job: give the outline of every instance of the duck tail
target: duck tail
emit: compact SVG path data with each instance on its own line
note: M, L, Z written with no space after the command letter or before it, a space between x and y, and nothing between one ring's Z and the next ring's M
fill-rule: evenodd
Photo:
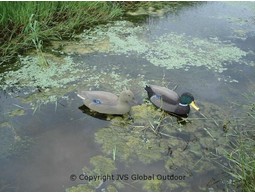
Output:
M78 97L84 100L87 98L85 93L81 91L79 91L76 93Z
M151 98L154 94L154 93L151 87L146 85L146 87L144 88L147 92L149 98Z

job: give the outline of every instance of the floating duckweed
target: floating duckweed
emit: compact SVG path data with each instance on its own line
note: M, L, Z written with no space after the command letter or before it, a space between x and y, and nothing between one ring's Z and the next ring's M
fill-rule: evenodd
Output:
M186 66L205 66L216 71L221 72L226 69L222 67L226 63L239 62L242 57L246 55L246 52L245 52L231 44L225 44L217 39L205 40L197 38L192 38L183 34L181 35L173 33L166 35L162 36L154 42L154 49L152 50L150 55L147 55L147 59L156 66L160 66L165 67L169 69L178 68L182 68Z
M210 162L200 162L203 156L203 155L210 156L209 152L202 150L206 147L207 148L214 146L215 141L208 135L202 137L208 140L200 140L200 132L199 128L203 122L201 121L195 122L185 128L191 137L190 141L186 141L179 137L175 137L176 135L178 125L176 121L166 114L164 112L156 110L156 108L149 104L144 104L142 105L133 107L133 111L134 123L126 122L126 123L119 117L112 119L111 125L107 128L100 129L96 134L96 141L102 145L102 149L105 154L111 156L114 148L116 146L116 160L126 163L134 162L137 159L145 164L154 163L160 160L164 160L166 171L170 172L181 173L186 176L190 175L186 172L191 170L194 172L201 173L206 168L215 168ZM188 185L186 181L180 181L173 183L166 181L149 181L141 181L144 190L151 191L160 191L163 184L166 184L172 190L182 187L184 188ZM216 138L220 136L221 132L215 131L210 131ZM196 133L197 140L192 139L193 132ZM215 107L211 107L204 112L211 112L209 109L218 109ZM215 144L222 143L223 146L226 142L219 141ZM156 129L159 125L159 134ZM219 110L214 113L219 113Z
M108 175L112 174L114 170L116 170L114 163L115 162L111 159L106 157L100 156L95 156L90 159L90 163L93 165L94 169L93 171L98 175L105 175L109 174Z
M50 67L44 68L38 65L38 57L30 57L32 56L22 57L20 55L20 59L22 66L19 70L15 71L4 72L1 78L4 80L3 84L2 89L5 90L9 87L13 87L14 85L17 89L28 88L30 87L35 88L42 88L62 87L66 84L72 82L76 80L75 75L79 72L75 65L70 57L66 57L61 65L56 63L51 60L47 60Z
M177 180L179 181L175 181L174 183L167 183L168 188L171 190L180 189L180 188L185 191L190 191L190 187L188 188L184 188L187 187L187 182L185 181Z
M91 177L94 179L92 180L87 180L89 181L85 184L80 184L76 186L73 186L67 189L67 191L73 191L71 192L81 191L85 192L87 191L91 192L94 191L101 186L104 179L103 176L107 176L107 175L111 176L116 169L114 162L112 159L100 155L96 156L95 156L90 159L90 162L94 169L90 170L86 167L83 168L83 173L81 177L89 176ZM109 185L107 189L112 190L116 189L113 185ZM96 177L97 178L94 178L92 177Z
M20 137L22 136L18 135L15 129L10 123L4 122L0 124L0 159L4 159L9 158L13 156L22 156L31 146L33 142L34 141L30 138L25 136Z
M120 181L115 180L113 183L116 188L121 189L125 187L125 185Z
M111 155L113 148L117 147L116 159L124 160L128 162L132 162L137 158L144 163L150 163L161 159L161 154L165 151L164 146L162 148L159 144L158 141L153 132L150 132L150 128L149 121L153 121L153 119L150 120L150 117L144 115L149 113L152 118L156 114L161 115L161 112L155 113L155 108L150 114L150 109L154 109L147 106L148 105L141 105L139 106L133 107L133 114L135 122L134 123L135 125L132 129L129 124L123 125L123 123L113 119L113 124L108 128L104 128L99 131L95 134L96 136L96 141L102 145L103 150L106 154ZM141 120L136 118L139 116L145 118ZM111 138L111 140L108 139Z
M134 26L129 22L123 21L121 22L117 22L112 26L107 29L105 27L101 32L99 27L96 31L95 29L97 35L103 35L103 38L108 39L110 44L109 51L120 54L138 54L145 58L154 65L164 67L168 69L173 69L186 68L186 66L203 66L221 73L227 69L223 66L226 64L230 64L234 62L241 62L242 57L246 56L247 53L229 42L223 42L216 38L201 39L199 38L193 38L184 34L171 33L159 37L154 42L150 43L141 35L146 29L141 26Z
M21 57L21 62L23 66L19 70L15 71L6 72L0 75L2 79L1 87L9 92L11 87L19 91L24 91L23 95L27 95L26 98L22 97L22 102L31 104L33 109L37 109L40 105L55 102L60 98L65 98L64 95L79 88L86 89L98 89L107 90L115 93L119 93L126 88L138 89L142 87L146 84L142 77L133 78L126 76L124 76L116 71L120 71L118 67L109 68L104 70L103 72L99 71L95 66L88 65L84 62L78 63L74 63L70 56L66 57L59 61L56 60L55 57L47 55L49 64L50 64L48 68L42 68L37 65L37 57L28 56L26 57ZM84 80L82 81L76 82L79 80Z
M107 187L107 191L110 192L118 192L118 191L115 186L111 185L110 185Z
M16 109L11 112L9 114L10 117L21 116L25 114L25 111L22 109Z
M161 189L162 181L157 179L153 179L155 180L145 180L145 181L143 185L143 189L150 192L158 192L162 191Z
M242 29L235 29L234 31L233 29L234 35L234 37L237 38L244 40L246 40L247 36L247 31L246 31Z
M132 111L133 113L134 123L130 124L123 124L120 118L116 119L112 119L111 125L107 128L102 128L95 134L97 142L101 144L103 152L110 156L114 147L117 147L116 160L120 159L121 160L128 163L133 162L136 158L146 164L155 162L161 160L165 160L165 169L168 171L180 171L180 167L185 174L187 170L191 170L194 172L202 172L207 167L214 168L214 166L209 162L201 164L199 161L204 156L208 157L215 148L226 145L227 141L219 140L223 132L218 130L219 124L217 121L222 116L223 116L220 110L216 105L208 104L204 106L203 111L208 117L214 117L205 121L201 120L193 121L186 126L180 125L176 122L176 119L161 111L156 110L156 108L148 104L144 104L142 105L133 107ZM177 136L187 135L187 139L180 137ZM178 130L182 127L182 131ZM191 118L187 118L192 120L192 114ZM208 128L205 130L202 128ZM162 136L159 139L158 136Z
M202 103L201 108L203 112L208 118L202 119L197 119L197 115L193 120L194 114L191 113L185 125L178 124L175 118L160 110L156 109L151 103L132 107L132 115L134 122L128 121L120 117L116 117L112 119L109 126L101 129L95 133L95 138L98 143L102 145L102 151L108 157L112 157L113 149L115 152L115 158L114 160L100 156L90 159L94 169L90 170L85 167L83 171L87 174L92 175L98 175L102 173L114 171L115 169L114 161L121 162L128 165L138 160L144 164L151 164L164 162L164 172L184 176L187 178L193 175L202 173L209 168L213 171L216 167L209 159L214 158L214 154L222 156L224 147L230 142L226 138L222 137L224 131L219 129L221 124L221 117L227 117L228 112L224 112L216 105L208 103ZM173 182L166 180L155 180L149 180L139 181L145 191L161 191L161 188L166 186L172 190L176 190L180 188L187 189L189 188L186 180L180 180ZM115 181L108 185L109 190L113 190L125 188L125 184ZM86 187L94 188L100 186L97 181L95 184L89 183ZM105 167L109 169L106 172Z
M90 70L90 73L83 82L76 83L78 87L82 87L83 89L87 89L89 90L91 88L95 89L108 90L108 91L116 93L116 94L121 92L122 90L128 88L126 89L138 90L143 87L146 83L144 79L144 77L130 78L126 75L124 75L115 71L112 71L112 69L105 69L105 71L101 73L96 70Z
M72 187L66 189L67 192L94 192L95 190L96 189L91 186L87 184L80 184L76 186L72 186Z
M132 53L137 53L142 54L146 52L149 48L149 44L144 41L141 41L142 35L144 31L144 27L138 26L134 26L133 23L125 21L118 21L113 24L109 25L101 26L98 27L92 31L86 31L82 36L85 41L91 40L91 44L96 41L101 41L105 39L107 39L109 43L109 51L115 52L119 54L126 54L128 55Z

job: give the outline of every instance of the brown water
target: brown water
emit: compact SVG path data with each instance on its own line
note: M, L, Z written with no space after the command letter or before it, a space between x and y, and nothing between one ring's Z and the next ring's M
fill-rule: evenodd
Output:
M134 92L139 103L144 103L142 99L147 96L140 84L143 81L147 83L166 84L171 88L178 84L176 92L181 93L187 91L193 93L202 113L210 119L197 121L181 126L174 119L166 118L167 123L172 121L175 127L171 130L167 130L168 134L181 139L171 146L174 155L169 157L167 148L161 152L161 157L157 159L155 151L155 159L147 163L142 161L140 154L148 152L155 146L146 148L142 152L136 151L125 160L121 150L117 146L115 165L116 169L112 174L129 175L129 180L124 180L121 188L110 180L98 186L91 186L94 190L101 191L112 185L119 191L144 191L148 190L169 191L225 191L228 177L218 165L211 161L211 152L215 153L215 149L220 148L225 136L222 130L222 122L232 116L240 116L241 112L236 111L235 104L245 104L254 103L254 100L250 102L242 94L254 92L255 73L254 62L255 28L254 21L255 13L254 3L239 3L209 2L190 7L183 8L175 14L166 14L162 17L149 16L140 25L146 28L140 35L141 38L152 44L160 37L167 34L184 34L190 38L208 39L215 36L221 41L231 42L234 46L248 53L238 61L222 62L227 69L221 73L205 65L195 66L191 64L169 69L165 66L161 67L154 65L145 52L141 54L131 51L127 53L112 52L74 53L70 56L76 64L85 61L87 67L97 66L96 72L114 73L110 80L116 80L112 84L117 84L121 78L114 78L116 74L125 79L131 79L129 85ZM5 152L0 156L0 191L64 191L72 186L89 183L78 179L74 181L69 180L71 174L79 175L83 173L82 168L86 165L92 172L94 169L90 160L97 155L102 155L112 160L113 153L103 150L104 145L114 141L114 134L102 143L97 143L94 136L100 136L99 132L105 127L114 128L112 121L101 119L82 112L79 108L83 102L74 94L78 87L109 90L118 93L120 86L112 86L104 79L99 78L99 82L94 81L87 83L88 78L85 76L74 84L70 91L64 94L67 98L59 98L57 102L43 104L35 110L30 108L30 104L21 100L29 96L23 93L27 88L0 91L0 102L1 123L9 123L9 125L1 125L1 151ZM186 175L185 182L164 180L157 190L145 185L145 180L137 180L130 179L132 174L148 175L155 174L168 175L167 174ZM163 144L174 139L165 137L160 138L140 135L143 140L159 141ZM133 137L132 123L128 123L130 132L120 131L126 138ZM201 114L193 110L190 114L191 119L202 118ZM20 109L25 114L9 116L12 111ZM204 129L206 126L217 140L213 141ZM216 119L220 125L212 128L214 123L210 118ZM14 149L8 150L12 141L17 144ZM172 168L166 168L172 158L174 163ZM189 145L187 150L183 148L188 141ZM142 110L138 109L133 111L138 114ZM126 129L126 125L119 129ZM177 150L181 146L183 151ZM192 156L189 152L195 152ZM248 7L253 7L253 11ZM91 69L91 74L95 73ZM128 141L125 146L129 146ZM223 158L221 163L225 163ZM180 60L182 55L179 53ZM127 33L127 37L131 34Z

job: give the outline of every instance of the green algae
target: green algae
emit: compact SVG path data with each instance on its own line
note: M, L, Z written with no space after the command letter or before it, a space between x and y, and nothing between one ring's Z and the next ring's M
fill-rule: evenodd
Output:
M92 192L94 191L102 185L103 177L104 176L108 175L112 175L112 174L116 169L114 161L112 159L99 155L97 156L91 157L90 162L91 165L93 169L89 169L88 167L84 167L83 170L83 174L89 176L97 176L99 177L95 180L90 180L88 183L84 184L80 184L76 186L73 186L65 190L75 192L85 191L85 192L89 191ZM109 185L107 188L107 189L112 190L116 189L113 185Z
M140 115L139 114L145 118L144 113L151 113L145 110L141 111L145 105L141 105L140 108L135 106L132 110L135 125L132 129L128 124L125 125L117 119L112 119L112 126L108 128L104 128L99 131L95 134L96 141L102 145L102 149L107 155L111 155L114 147L117 147L116 160L124 160L129 162L133 162L134 160L138 159L144 163L150 163L154 161L157 161L161 159L161 153L164 149L158 145L157 138L155 138L154 134L146 131L150 126L148 121L150 121L147 116L147 120L142 120L147 122L147 125L141 125L136 117ZM156 114L150 114L154 116ZM149 110L150 108L146 109Z
M61 87L66 84L75 80L75 74L79 71L75 67L75 65L70 57L64 58L61 65L58 62L58 64L52 60L48 59L49 67L43 68L38 64L40 59L37 57L30 57L32 56L22 57L20 55L20 61L23 66L19 70L15 71L11 71L3 73L1 77L4 82L4 86L2 86L2 89L5 90L9 87L16 85L18 89L29 87L35 88L36 87L42 88ZM67 75L69 76L62 76Z
M99 27L92 32L87 32L83 35L90 40L93 38L88 38L92 36L98 41L104 39L109 41L109 52L120 54L127 54L125 55L136 54L146 59L151 63L156 66L164 67L168 69L177 69L184 68L189 69L186 67L194 66L198 67L202 66L220 73L228 69L224 66L227 64L231 64L236 62L243 63L242 58L248 54L230 42L224 42L215 37L204 39L189 36L185 34L178 34L173 32L168 34L163 35L149 43L145 36L140 35L146 32L147 29L143 26L135 26L129 22L123 21L121 22L116 22L107 28L107 26Z
M98 69L96 65L94 66L89 65L84 62L74 63L72 57L68 56L63 58L57 58L52 55L48 54L46 58L50 66L44 69L37 65L39 59L35 56L20 57L22 67L15 71L11 71L1 74L1 88L11 94L13 91L9 88L16 88L13 90L22 91L24 96L20 97L22 102L30 104L32 109L36 110L41 105L49 103L55 103L60 99L69 99L65 95L70 92L80 89L87 90L96 89L107 90L118 94L124 89L132 87L133 90L138 90L146 84L141 75L136 78L133 78L128 74L123 75L120 71L120 67L111 66L113 67L102 70Z
M204 66L208 68L216 71L221 72L226 69L223 68L224 64L229 63L236 62L240 62L241 58L245 56L247 52L245 52L240 49L229 43L227 44L222 42L215 38L209 40L189 37L183 34L183 35L172 33L166 35L159 38L155 43L155 48L157 48L148 58L154 65L161 66L165 67L169 69L176 68L182 68L186 65L191 66Z
M167 173L183 174L187 179L197 173L201 173L209 168L212 170L216 168L211 159L214 158L212 153L216 153L219 157L222 153L221 148L224 148L228 142L223 135L223 130L218 130L221 126L220 117L229 112L224 112L215 105L207 103L203 111L207 119L198 119L192 114L188 121L192 121L184 126L180 124L173 118L164 112L157 109L150 104L143 104L132 108L132 115L134 118L134 122L124 120L120 117L113 118L109 127L103 128L95 133L95 139L102 147L102 151L106 156L104 161L102 155L98 161L96 158L90 160L96 160L93 165L92 170L86 167L82 170L88 174L93 175L104 173L102 171L108 173L114 170L119 170L112 164L117 161L128 165L140 162L146 165L164 161L164 168ZM165 180L145 180L139 182L145 191L161 191L166 186L172 190L182 188L188 190L188 185L186 180L173 182ZM93 190L100 185L96 182L95 184L77 186L78 190ZM109 187L114 190L124 189L126 185L115 180ZM112 157L113 148L116 148L115 160L113 160L106 157ZM188 140L180 136L184 133L189 136ZM202 128L208 127L210 135ZM103 166L96 169L100 162ZM110 170L105 171L105 168L110 168ZM102 159L106 164L101 163ZM77 190L73 186L73 191Z
M96 157L92 157L90 160L91 165L95 168L94 169L93 171L98 175L107 175L112 174L112 172L116 169L114 163L114 161L112 159L101 156L94 156Z
M78 44L74 44L75 48L68 42L63 44L63 48L67 54L73 53L80 54L98 52L105 52L109 54L122 54L127 55L136 54L148 60L151 64L169 69L176 69L183 68L188 71L191 66L204 66L220 73L228 69L224 65L237 62L243 63L242 58L248 54L241 50L234 45L228 42L223 42L215 38L205 39L193 38L183 34L170 33L159 37L150 43L143 34L146 33L146 27L142 26L136 26L130 22L124 21L119 21L111 24L103 25L97 27L93 30L87 31L79 37L83 38ZM57 58L48 54L45 57L50 66L44 69L38 65L40 59L34 56L20 57L22 67L15 71L6 72L1 74L1 87L4 91L14 87L18 90L29 89L23 93L26 95L33 94L25 98L24 102L29 102L36 106L56 101L61 97L76 88L89 89L103 89L118 93L122 90L134 86L135 90L145 85L144 77L140 76L134 79L129 76L119 72L121 67L113 70L114 66L109 70L99 70L96 66L89 66L84 62L74 63L71 56Z
M14 110L10 112L9 111L9 116L12 117L21 116L25 114L25 111L22 109L16 109Z
M161 189L162 181L157 179L156 179L154 180L148 180L148 181L146 180L143 185L143 189L146 191L153 192L159 192L163 190Z
M133 53L138 54L143 54L150 49L149 45L150 44L145 41L143 41L143 37L142 35L144 32L145 28L141 26L135 26L128 22L116 22L115 25L109 28L105 35L109 38L110 47L110 51L115 52L119 54L125 54L129 55Z
M216 155L219 157L223 155L225 146L226 147L230 141L224 136L228 135L223 130L224 121L222 119L223 116L227 118L229 114L229 110L221 108L213 104L204 102L201 105L203 113L203 117L198 117L191 113L190 117L186 119L186 124L181 124L177 122L175 118L156 108L150 104L143 104L132 108L132 115L135 122L128 122L119 117L112 119L109 126L101 129L95 133L95 138L98 143L101 144L103 153L107 156L112 156L113 149L116 148L116 161L124 163L128 165L138 162L137 161L147 165L164 161L164 170L169 173L181 174L191 178L195 174L201 174L209 168L213 170L218 167L212 161ZM144 190L159 191L166 185L173 191L179 188L188 189L188 185L186 180L173 182L169 181L145 181L140 182ZM228 126L234 128L234 124ZM228 132L231 132L231 128Z
M191 160L195 158L197 151L201 156L201 147L205 147L213 149L220 146L224 141L215 141L215 139L220 140L223 130L220 132L216 129L215 120L219 120L223 113L218 114L219 110L215 110L211 104L208 108L215 113L214 119L208 120L201 125L202 120L194 122L187 127L179 124L173 119L165 113L157 110L153 107L144 103L143 105L133 107L132 111L134 120L132 125L129 124L123 125L119 118L113 119L110 127L100 129L95 135L96 141L102 145L102 151L108 155L111 155L114 147L117 147L116 159L126 160L128 162L133 162L136 158L146 164L161 160L167 152L169 146L173 150L176 159L176 166L181 167L183 163L190 164L185 161L184 157L189 157ZM174 137L185 130L186 130L187 134L197 140L189 142L193 152L181 152L187 146L187 142L178 137ZM210 136L203 128L208 127L210 131ZM162 140L162 137L159 138L160 135L165 136ZM175 159L171 159L172 164ZM206 115L208 111L204 110ZM165 140L168 138L172 140ZM212 115L212 112L208 113ZM214 138L211 138L213 134Z
M63 95L69 92L71 88L74 89L73 83L86 75L85 74L81 75L81 73L78 68L79 64L75 64L69 56L62 58L57 58L52 55L48 54L45 56L49 65L48 67L42 68L39 64L38 66L39 58L36 56L28 56L24 57L20 56L20 61L22 67L15 71L9 71L1 74L0 77L2 83L0 87L11 95L13 95L13 91L23 92L26 97L22 96L20 97L22 102L31 104L31 108L35 109L42 104L45 104L50 102L54 102L58 100L58 98L67 98Z
M118 192L117 188L115 186L111 185L110 184L107 188L107 192Z
M30 137L24 136L20 136L16 131L14 127L8 122L3 122L1 123L0 124L0 159L7 159L11 157L21 157L25 155L25 154L30 148L33 143L33 141Z
M125 54L129 55L133 53L138 53L142 54L148 50L149 48L149 44L144 41L141 41L141 38L143 38L142 34L144 33L145 28L141 26L134 26L133 23L125 21L118 21L114 23L102 26L98 26L98 27L94 29L89 31L86 31L80 36L87 42L89 39L91 44L98 41L107 40L109 45L109 52L112 52L120 54Z
M51 51L57 54L62 55L72 55L74 54L79 55L83 55L98 52L108 52L109 50L109 44L108 40L104 39L98 41L95 39L93 39L94 42L92 43L91 39L86 40L85 38L82 38L82 41L72 42L74 41L60 41L62 42L57 41L53 41L51 46L50 47ZM77 35L77 39L80 39L80 37L81 36Z
M91 188L89 185L85 184L80 184L76 186L73 186L69 188L66 189L67 192L94 192L95 191L92 186Z

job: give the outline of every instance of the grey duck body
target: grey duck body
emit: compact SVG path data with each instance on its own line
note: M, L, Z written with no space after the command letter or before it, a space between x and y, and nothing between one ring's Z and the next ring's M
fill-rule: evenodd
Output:
M121 92L119 97L112 93L103 91L79 91L77 95L77 96L81 98L86 106L92 110L100 113L105 114L122 115L128 113L131 109L131 105L134 101L134 94L129 90L125 90Z

